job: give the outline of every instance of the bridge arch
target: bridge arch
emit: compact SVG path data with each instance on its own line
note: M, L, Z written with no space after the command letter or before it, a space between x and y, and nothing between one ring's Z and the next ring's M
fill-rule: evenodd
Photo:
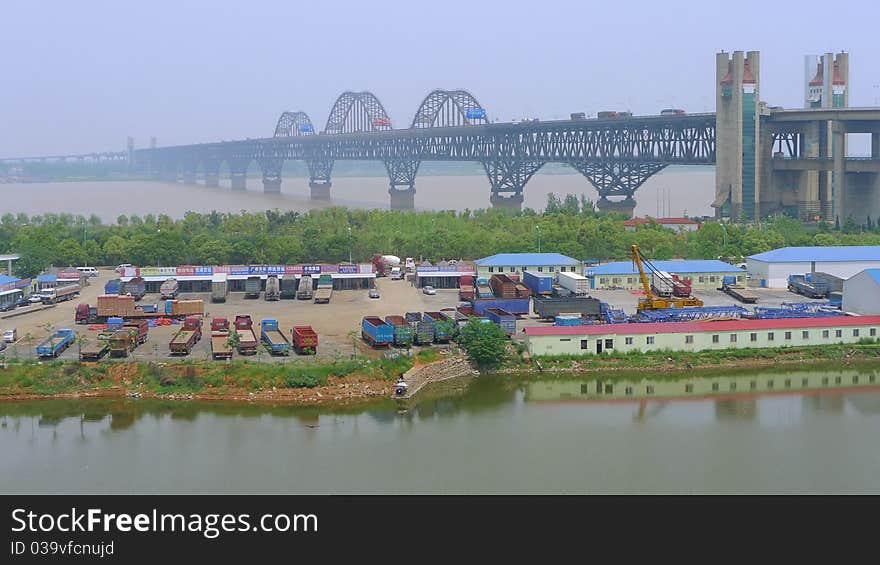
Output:
M311 135L315 132L312 122L306 113L301 111L293 112L287 111L282 113L277 122L274 134L274 137L286 137Z
M467 91L459 89L450 91L438 89L429 93L422 101L412 121L411 128L447 127L452 126L475 125L488 123L485 111L473 95Z
M358 92L346 91L338 97L331 110L325 129L325 133L330 134L381 131L392 129L391 121L384 107L375 95L366 91Z

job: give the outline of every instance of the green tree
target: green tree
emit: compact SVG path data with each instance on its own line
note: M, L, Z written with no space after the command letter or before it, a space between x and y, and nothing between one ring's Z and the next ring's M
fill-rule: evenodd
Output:
M493 323L482 322L472 317L465 326L461 328L458 338L459 343L464 347L471 360L481 367L490 368L499 365L502 361L506 350L507 336L499 326Z

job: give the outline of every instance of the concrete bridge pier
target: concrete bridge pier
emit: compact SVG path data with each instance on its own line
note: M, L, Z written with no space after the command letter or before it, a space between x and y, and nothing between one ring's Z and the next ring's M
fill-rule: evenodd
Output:
M271 194L281 194L281 178L272 176L273 177L263 177L262 184L263 182L264 193Z
M205 186L210 187L219 187L219 171L212 171L210 172L206 172L205 177Z
M393 186L389 188L390 200L390 209L395 210L414 210L414 195L416 191L412 186L402 189L398 189Z
M502 209L521 210L524 199L523 193L516 193L506 197L498 193L493 193L490 197L490 203L494 209Z
M601 211L608 212L620 212L625 214L629 217L633 216L636 201L631 196L627 196L625 199L618 201L609 200L605 197L601 197L596 204L597 208Z
M320 182L312 181L309 183L311 200L318 200L327 201L331 200L331 195L330 191L332 184L331 182Z
M183 174L183 183L186 184L193 184L191 185L197 184L197 177L195 171L185 171Z
M231 189L236 190L246 190L246 171L239 171L233 170L230 175L231 181Z

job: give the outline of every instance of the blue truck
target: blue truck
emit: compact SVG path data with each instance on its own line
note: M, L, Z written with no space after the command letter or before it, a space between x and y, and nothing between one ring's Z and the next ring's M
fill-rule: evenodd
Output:
M516 316L500 308L487 308L484 316L497 325L505 332L507 336L513 336L516 332Z
M362 338L373 347L380 346L389 346L393 344L394 340L394 326L384 321L380 318L376 316L365 316L362 321Z
M457 323L441 312L437 311L425 312L421 321L432 324L434 328L434 339L438 342L442 343L449 342L454 336L458 327Z
M540 273L534 273L530 271L523 272L523 282L531 291L532 295L551 295L553 292L553 285L554 279L552 275Z
M524 298L503 299L499 298L490 298L488 299L475 299L473 302L474 314L480 316L484 316L487 308L500 308L514 315L527 315L530 311L530 298Z
M104 295L119 294L122 287L122 281L118 278L109 280L105 285L104 290Z
M36 347L37 353L40 358L55 358L68 348L74 341L74 331L70 329L58 329L45 340Z
M788 276L788 290L795 293L811 298L825 298L828 294L830 289L827 283L817 280L813 280L809 273L807 274L793 274Z
M280 331L277 319L263 319L261 322L261 337L271 354L276 355L289 355L290 349L290 343L282 331Z

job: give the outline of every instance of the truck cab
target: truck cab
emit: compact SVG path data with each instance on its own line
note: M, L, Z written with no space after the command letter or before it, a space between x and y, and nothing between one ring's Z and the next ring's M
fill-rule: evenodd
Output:
M402 280L404 277L404 273L400 266L396 266L391 268L390 277L393 280Z

